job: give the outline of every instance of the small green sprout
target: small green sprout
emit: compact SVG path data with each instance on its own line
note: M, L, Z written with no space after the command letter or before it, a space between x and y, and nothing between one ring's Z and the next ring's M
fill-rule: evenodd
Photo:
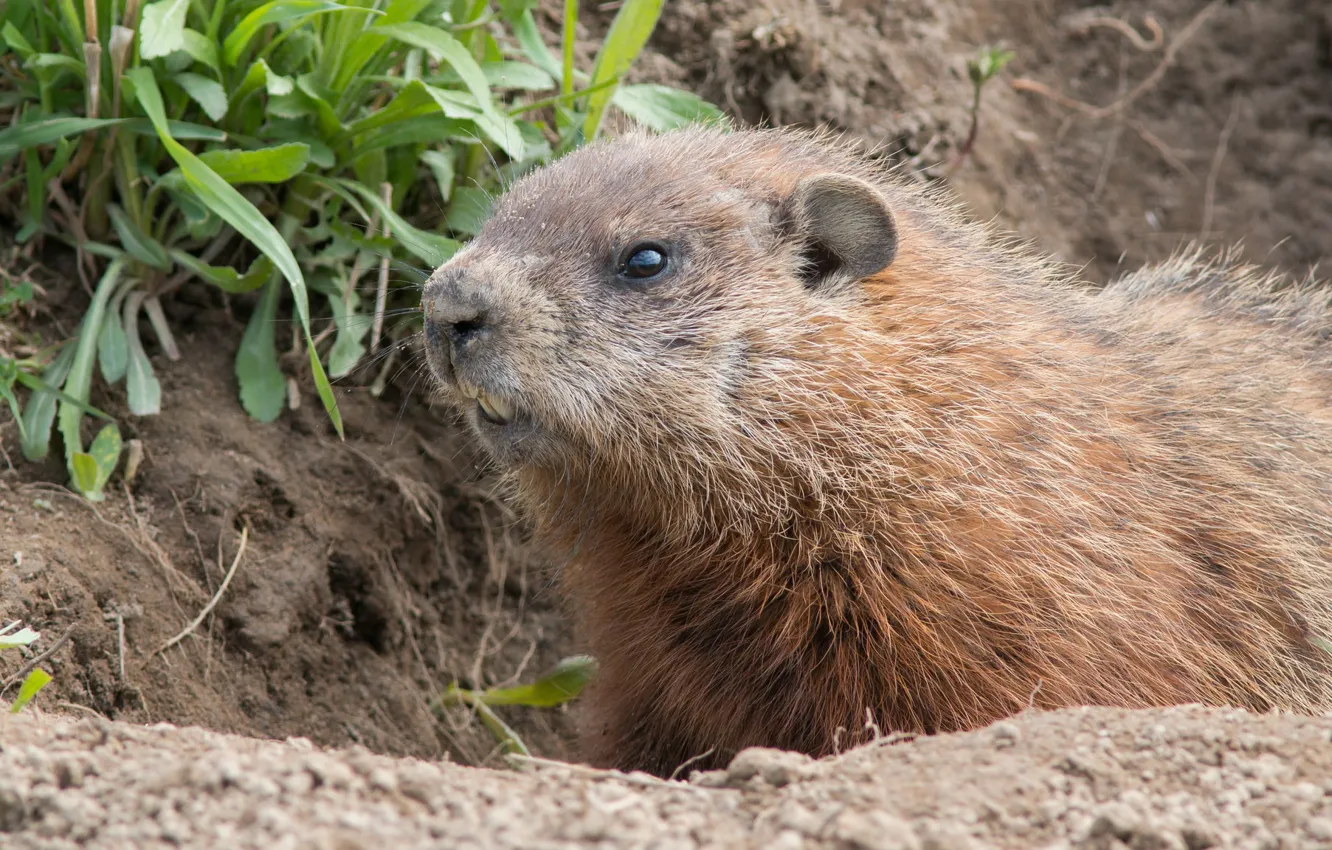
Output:
M492 710L493 706L553 707L568 702L577 696L595 673L595 661L587 656L574 656L562 660L550 673L531 684L485 690L464 689L452 684L436 702L439 708L462 705L471 707L481 721L493 734L503 750L508 754L526 756L530 755L529 750L515 732Z
M967 67L968 75L973 87L973 94L970 110L970 125L967 137L960 147L950 167L955 169L972 151L978 134L979 126L979 115L982 93L987 83L997 75L1016 55L1014 51L986 46L980 49L975 59L968 60Z

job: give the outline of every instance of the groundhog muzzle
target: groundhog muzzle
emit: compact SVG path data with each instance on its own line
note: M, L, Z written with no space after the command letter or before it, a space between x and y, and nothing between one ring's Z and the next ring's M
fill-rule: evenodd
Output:
M1265 276L1227 256L1209 261L1188 253L1091 293L1053 263L962 218L953 205L822 135L696 130L594 143L516 182L477 238L434 273L424 292L426 352L443 390L497 464L560 572L577 631L601 666L584 699L586 758L597 764L668 774L694 756L714 765L749 744L821 754L854 744L875 729L931 733L972 728L1032 706L1210 704L1323 713L1332 703L1332 375L1327 298L1314 284Z

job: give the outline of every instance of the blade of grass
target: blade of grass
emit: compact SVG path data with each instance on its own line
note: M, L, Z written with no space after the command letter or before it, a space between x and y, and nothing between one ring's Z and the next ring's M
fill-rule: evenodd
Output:
M162 271L170 271L171 265L166 250L160 243L146 234L115 204L111 204L106 207L111 221L123 247L130 256L144 264Z
M124 264L123 260L114 260L109 265L98 284L91 304L87 312L78 338L74 345L75 351L69 373L64 383L64 392L73 398L86 403L89 397L98 337L108 301L119 283ZM84 413L82 409L66 402L61 402L58 416L58 426L64 441L66 458L72 475L74 474L73 462L74 454L82 452L80 426Z
M242 53L260 29L270 24L297 20L315 15L344 10L355 11L354 7L345 6L328 0L272 0L251 12L237 24L223 42L222 56L227 66L236 65Z
M205 205L239 232L271 259L288 282L306 341L315 384L328 415L340 437L344 435L341 417L326 374L317 354L310 330L309 299L303 275L290 248L270 222L251 203L196 156L169 136L166 130L165 113L159 90L150 69L140 67L124 75L132 84L140 104L157 129L159 138L181 170L187 184Z
M599 51L591 81L592 85L619 78L629 69L646 43L655 27L661 11L663 0L625 0L616 15ZM589 97L583 128L583 138L590 141L596 137L614 91L613 87L600 90Z
M56 117L17 124L0 132L0 161L24 150L55 142L62 138L94 130L121 125L128 131L152 135L156 133L151 123L143 119L125 118L94 118ZM227 134L221 130L189 122L169 121L167 127L169 134L176 139L222 142L227 139Z
M432 267L442 264L461 247L462 243L415 228L400 216L377 195L353 180L334 179L318 181L344 197L354 196L375 208L391 228L395 239L411 253Z
M329 84L334 91L340 94L351 84L372 61L389 39L372 28L360 33L350 47ZM431 0L392 0L379 20L381 24L395 24L411 21L429 4Z

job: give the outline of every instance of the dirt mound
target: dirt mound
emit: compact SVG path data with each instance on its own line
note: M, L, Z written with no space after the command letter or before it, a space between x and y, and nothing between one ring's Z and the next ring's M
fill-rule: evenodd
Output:
M1323 847L1332 842L1332 722L1186 708L1138 713L1103 709L1033 713L975 732L865 748L818 762L770 750L745 750L723 771L695 775L690 784L561 766L534 766L526 772L496 771L374 755L364 750L320 751L301 738L281 743L218 735L205 730L20 716L0 724L0 830L10 848L228 847L233 848L513 847L812 848L851 850L966 850L979 847L1188 848Z
M131 419L117 398L99 399L145 446L146 460L134 483L95 508L53 484L64 480L60 462L12 470L0 478L5 568L0 620L20 619L46 632L47 642L69 636L46 666L55 677L49 697L91 708L109 717L144 722L164 720L259 736L305 735L323 744L360 743L376 751L485 761L493 739L461 714L442 724L431 715L428 699L455 678L481 686L539 673L569 650L553 595L544 589L542 566L524 548L512 517L490 497L489 483L450 423L432 413L422 395L391 390L378 400L359 387L340 393L348 440L338 442L313 395L273 426L250 421L236 402L231 362L240 327L223 310L179 305L182 361L157 359L167 409L162 417ZM524 721L524 730L542 752L563 753L563 713L541 712ZM158 651L205 607L238 556L236 575L208 622L167 652ZM22 661L7 652L2 680Z

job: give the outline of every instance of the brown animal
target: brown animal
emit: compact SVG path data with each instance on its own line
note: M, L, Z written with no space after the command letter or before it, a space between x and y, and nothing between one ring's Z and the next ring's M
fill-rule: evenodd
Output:
M1332 325L1323 291L1192 254L1133 274L1093 296L1051 263L963 220L951 205L825 137L779 132L688 131L593 144L514 184L478 237L434 274L423 295L430 364L484 446L504 470L541 540L556 548L577 627L602 667L589 692L588 756L594 763L666 774L701 753L716 761L750 744L825 754L877 728L928 733L968 729L1032 706L1213 704L1322 713L1332 699L1332 356L1325 338Z

